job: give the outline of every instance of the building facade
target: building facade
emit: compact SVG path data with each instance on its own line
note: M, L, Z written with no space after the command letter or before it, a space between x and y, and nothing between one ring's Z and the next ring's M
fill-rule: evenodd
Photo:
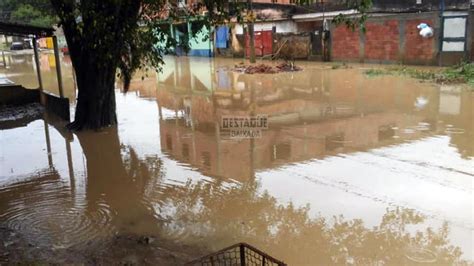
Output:
M315 0L306 5L295 5L293 0L254 0L252 6L257 19L254 25L256 56L272 58L359 62L366 63L396 63L426 65L452 65L462 61L474 59L474 0L374 0L368 19L365 23L365 31L358 29L352 30L343 25L334 24L334 18L340 14L353 18L359 15L357 10L349 8L344 0ZM208 35L207 41L200 41L207 38L196 38L191 41L191 50L189 55L246 57L249 53L249 38L246 24L237 24L231 27L224 25L205 30L202 34ZM428 37L420 36L419 24L424 24L431 28L433 34ZM196 5L198 1L182 1L187 5ZM176 35L184 34L177 30Z

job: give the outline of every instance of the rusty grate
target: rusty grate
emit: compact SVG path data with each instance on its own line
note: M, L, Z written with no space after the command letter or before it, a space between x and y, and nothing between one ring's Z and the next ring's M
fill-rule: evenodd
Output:
M287 266L284 262L278 260L250 245L245 243L239 243L200 258L186 264L190 266L192 265L209 266L238 266L236 265L245 266Z

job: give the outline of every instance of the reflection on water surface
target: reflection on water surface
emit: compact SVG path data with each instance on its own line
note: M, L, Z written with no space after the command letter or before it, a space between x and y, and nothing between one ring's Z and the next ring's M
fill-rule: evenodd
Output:
M390 76L367 78L359 68L332 70L321 64L302 63L303 72L272 75L246 75L230 71L236 61L226 59L168 58L163 72L134 82L128 94L117 93L119 126L99 132L67 133L50 118L35 120L22 127L0 131L1 150L0 165L0 223L25 234L40 247L82 247L94 242L106 245L113 234L158 235L162 240L213 250L244 241L256 246L292 265L365 264L385 263L398 264L428 263L447 264L473 259L473 216L474 94L456 88L440 87L403 78ZM219 126L220 117L226 115L245 116L265 113L269 118L269 127L259 139L232 140ZM17 81L24 81L32 69L27 59L3 74L11 77L19 74ZM73 84L69 79L68 94L73 99Z

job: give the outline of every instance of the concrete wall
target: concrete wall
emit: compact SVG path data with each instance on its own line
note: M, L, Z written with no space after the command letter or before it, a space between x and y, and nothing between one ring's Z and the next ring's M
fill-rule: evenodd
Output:
M297 26L295 22L289 20L285 20L283 21L263 22L255 23L254 26L254 30L257 31L265 31L272 30L275 26L277 34L278 33L290 33L297 32ZM236 34L243 34L243 27L240 23L235 26L235 30Z
M19 85L13 85L11 86L4 86L0 87L0 106L9 105L15 106L20 105L31 103L41 103L45 106L47 110L51 112L57 116L67 121L70 121L70 113L69 98L62 98L48 93L42 92L38 89L26 89Z
M61 98L55 95L43 92L40 92L40 96L43 100L43 104L46 108L48 111L64 120L68 122L70 121L70 112L69 99L67 98Z
M338 26L333 25L331 31L331 50L332 60L341 61L353 61L373 63L391 63L400 62L410 64L417 64L432 65L437 63L437 56L439 48L439 39L440 29L438 13L430 12L431 13L413 14L402 14L370 18L366 24L366 33L364 34L358 30L354 31L347 29L344 25ZM422 38L416 26L422 22L428 24L434 28L435 35L430 38Z
M244 57L245 49L245 38L243 34L237 35L233 29L232 33L232 37L231 35L232 40L231 44L232 54L233 57Z
M387 13L392 12L396 13L407 12L413 13L420 12L439 11L441 7L441 0L422 0L419 5L416 0L372 0L372 12L383 12ZM322 12L323 8L327 12L342 10L347 9L347 0L333 0L317 1L315 0L313 4L300 6L296 6L295 9L296 13L301 14L313 12ZM445 10L466 10L469 6L469 2L472 0L443 0Z
M196 37L191 39L190 41L190 45L191 51L190 49L189 55L194 56L203 56L207 57L212 56L212 43L209 34L212 34L206 26L203 26L201 30L196 34Z
M38 89L26 89L19 85L12 85L10 86L4 86L0 87L0 106L5 105L21 105L31 103L40 102L40 94Z

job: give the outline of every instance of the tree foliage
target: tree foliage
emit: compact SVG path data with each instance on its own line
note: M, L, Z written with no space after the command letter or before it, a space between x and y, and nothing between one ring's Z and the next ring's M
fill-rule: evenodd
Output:
M365 23L368 18L368 14L371 9L373 4L372 0L347 0L346 4L349 9L355 10L358 14L354 16L346 16L342 14L337 15L334 19L334 24L345 24L346 26L354 31L357 27L358 28L365 33Z
M32 25L39 26L49 27L56 23L56 18L55 16L49 0L0 0L0 19L1 21Z

